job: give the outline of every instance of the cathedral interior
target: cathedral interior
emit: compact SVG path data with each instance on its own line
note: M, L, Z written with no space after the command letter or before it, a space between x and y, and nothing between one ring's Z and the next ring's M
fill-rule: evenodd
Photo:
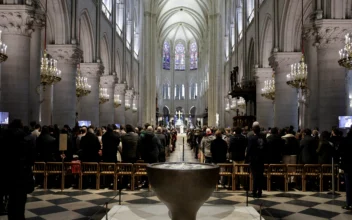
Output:
M33 121L41 125L64 127L116 125L118 129L128 124L137 127L148 123L152 126L178 131L179 135L175 141L173 153L167 156L166 162L198 162L197 155L186 142L188 131L209 128L219 128L252 127L253 122L259 122L262 131L270 131L272 127L282 128L291 127L298 132L307 128L318 131L331 131L338 127L345 136L352 123L352 0L0 0L0 127L5 130L14 119L19 119L27 126ZM166 219L154 213L168 212L160 207L162 203L153 190L147 188L136 190L122 190L119 201L118 191L107 188L90 189L65 188L65 184L49 188L43 184L28 196L25 211L25 219L102 219L110 209L116 211L121 202L127 207L136 207L134 218L123 214L110 219ZM238 217L238 219L260 219L280 219L352 219L352 212L341 209L346 199L344 182L337 178L339 194L328 194L322 184L330 185L331 177L340 176L339 169L333 174L323 172L324 168L320 165L314 172L320 179L320 190L288 190L276 185L263 193L264 198L248 200L245 189L238 191L224 187L217 189L206 202L204 206L254 206L255 214L253 218ZM196 219L222 219L228 211L214 209L213 212L202 212ZM286 173L277 175L273 179L283 177L288 183L290 169L285 166ZM235 180L235 166L225 178ZM42 175L39 180L48 176L48 165L44 165ZM0 219L8 220L6 214L0 214ZM61 180L65 181L63 162ZM272 180L266 170L267 184ZM81 178L73 175L74 182Z

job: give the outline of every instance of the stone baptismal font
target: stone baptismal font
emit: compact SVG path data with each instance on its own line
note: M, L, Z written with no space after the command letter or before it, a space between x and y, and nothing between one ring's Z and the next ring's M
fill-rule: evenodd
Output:
M196 220L197 213L199 209L212 194L215 189L219 176L219 167L215 165L194 163L164 163L150 164L147 168L148 178L153 190L158 198L169 208L169 215L172 220Z

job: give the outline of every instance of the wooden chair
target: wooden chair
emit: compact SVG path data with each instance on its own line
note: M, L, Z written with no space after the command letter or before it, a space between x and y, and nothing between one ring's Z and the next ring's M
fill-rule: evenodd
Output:
M269 164L264 164L264 170L263 175L266 179L266 184L268 188L268 183L269 177L268 179L269 169Z
M305 165L304 166L304 178L303 182L302 191L304 192L306 191L307 177L315 177L319 179L319 183L320 183L322 175L322 166L319 164L307 164ZM321 183L320 185L320 190L322 190Z
M249 179L249 190L251 191L253 186L252 185L252 176L250 172L250 168L249 164L238 164L234 165L233 179L234 191L236 190L236 177L245 177Z
M288 190L288 186L289 178L292 177L296 178L301 178L301 182L302 186L303 189L304 171L304 165L302 164L287 164L287 183L286 181L287 186L286 186Z
M119 179L121 185L122 183L122 179L125 175L126 178L129 177L131 181L130 184L131 190L134 190L133 175L133 164L131 163L117 163L115 169L115 179L116 185L118 181L117 180Z
M99 177L104 177L103 183L104 181L105 183L105 177L108 176L112 176L113 178L113 188L116 192L117 187L116 178L115 179L116 174L115 169L116 171L116 164L114 163L108 163L100 162L99 165L99 175L98 184L97 186L99 190L100 188L100 184L101 178Z
M146 176L147 178L147 172L146 168L148 164L146 163L136 163L134 164L133 165L132 182L132 190L134 190L136 182L136 176L137 178L139 177ZM151 187L150 183L148 186L148 190L150 191ZM138 180L137 183L138 185Z
M43 187L45 191L47 188L47 186L45 180L46 164L45 162L35 162L33 168L33 174L35 177L39 175L42 175L43 177Z
M231 163L218 163L220 164L216 164L220 167L220 171L219 174L220 178L223 177L230 177L227 179L233 179L233 164ZM232 191L234 191L234 186L233 181L231 181L232 183ZM217 180L216 186L216 190L218 190L218 182Z
M81 180L80 176L81 172L80 167L81 166L80 162L64 162L64 166L63 173L62 177L64 181L63 182L64 186L62 187L65 188L65 181L67 176L78 177L78 187L82 186L81 185Z
M99 164L94 162L82 162L81 165L80 181L80 185L79 189L81 189L82 191L83 185L83 176L95 176L96 182L96 189L99 189L99 182L100 178L99 173Z
M320 191L323 191L324 181L324 177L329 177L331 181L332 177L332 165L330 164L323 164L322 167L322 169L320 181ZM337 165L335 165L334 169L335 175L334 180L336 184L335 178L336 179L337 177L337 191L339 191L339 185L340 179L339 170Z
M64 188L64 183L63 172L62 172L64 168L62 162L47 162L46 165L45 175L44 180L45 178L44 182L45 186L48 186L48 176L51 175L60 175L61 177L61 190L65 189Z
M271 177L274 176L283 177L284 179L284 190L285 192L288 191L287 186L288 186L287 181L287 165L285 164L270 164L269 167L267 177L268 177L267 184L268 184L267 189L269 191L271 191Z

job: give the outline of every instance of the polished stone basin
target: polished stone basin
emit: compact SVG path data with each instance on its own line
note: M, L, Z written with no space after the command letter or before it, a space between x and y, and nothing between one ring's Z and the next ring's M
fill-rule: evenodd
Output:
M158 198L168 207L170 216L172 220L195 220L198 210L211 195L215 189L219 176L219 167L215 165L194 163L161 163L151 164L147 166L147 170L149 182L151 185Z

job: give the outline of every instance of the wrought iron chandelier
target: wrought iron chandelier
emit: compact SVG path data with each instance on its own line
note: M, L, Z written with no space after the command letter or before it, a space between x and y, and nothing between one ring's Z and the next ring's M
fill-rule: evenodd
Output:
M130 101L131 100L127 99L125 101L125 109L126 111L130 109L131 107Z
M266 80L264 82L264 87L260 90L262 91L261 96L271 100L275 100L275 80L273 75L272 79Z
M120 106L121 106L122 102L120 98L120 95L116 94L118 95L114 95L114 107L117 108Z
M133 102L132 110L133 112L137 112L138 109L137 108L136 104L134 103Z
M339 51L340 58L338 62L340 66L344 67L348 69L352 69L352 33L349 33L345 35L345 47Z
M287 76L287 84L294 88L305 90L307 89L307 75L308 73L307 68L307 64L305 64L304 53L304 40L303 36L304 32L303 19L303 12L304 14L303 7L303 0L302 1L302 14L301 20L302 30L301 39L302 55L301 60L297 63L291 64L291 71Z
M6 44L2 42L2 38L1 37L2 32L0 29L0 63L5 62L7 60L8 56L6 54L7 46Z
M61 81L61 72L57 67L57 60L53 59L49 59L47 56L46 46L47 28L47 0L46 1L46 6L45 19L46 17L45 24L45 28L44 45L44 49L43 56L41 59L41 66L40 73L41 81L40 83L43 87L44 92L45 90L45 86L48 85L52 85L60 81Z
M99 104L103 104L109 101L109 94L107 92L107 88L101 88L99 85Z
M231 100L230 109L234 111L235 111L237 107L236 98L232 98Z
M87 77L82 77L81 74L80 68L80 64L78 64L77 67L76 85L76 97L79 98L88 95L91 91L91 86L88 84Z

